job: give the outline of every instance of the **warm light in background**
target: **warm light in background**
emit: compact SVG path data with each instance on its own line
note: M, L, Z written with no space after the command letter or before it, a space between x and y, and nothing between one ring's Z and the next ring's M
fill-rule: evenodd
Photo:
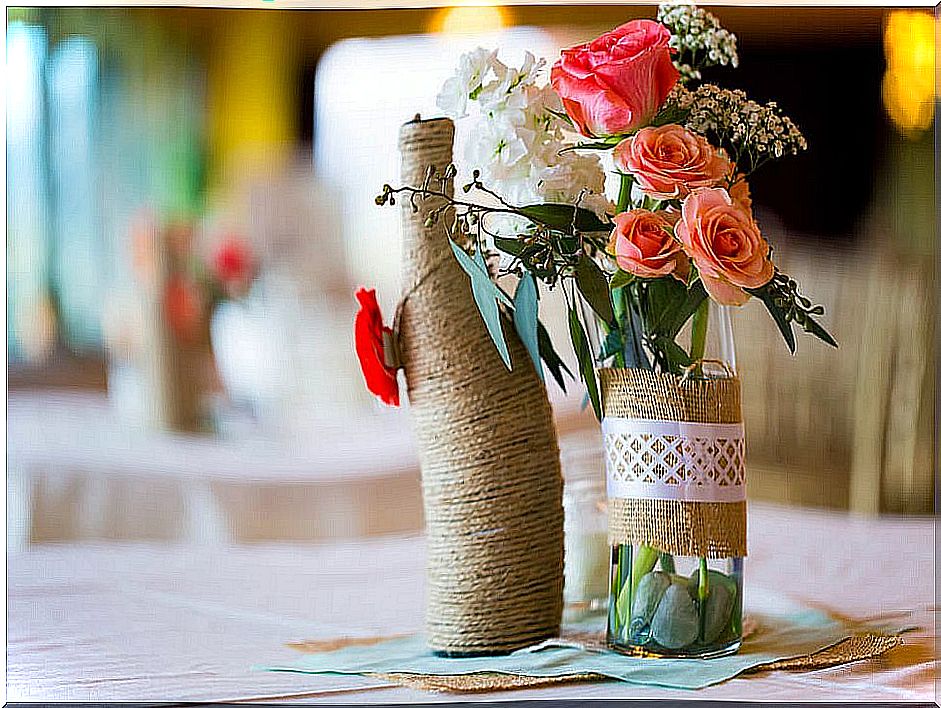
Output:
M935 19L930 12L911 10L897 10L890 13L885 27L884 40L887 68L883 83L883 98L888 114L896 125L906 134L917 133L931 128L934 113L936 48L935 43Z
M434 16L430 24L430 31L451 34L473 34L497 31L511 23L508 9L497 5L466 2L455 6L440 9Z

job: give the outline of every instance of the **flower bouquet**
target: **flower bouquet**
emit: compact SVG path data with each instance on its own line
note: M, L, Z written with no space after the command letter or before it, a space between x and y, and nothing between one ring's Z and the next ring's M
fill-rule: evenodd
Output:
M454 256L471 280L470 292L506 367L530 365L510 359L502 326L512 325L540 376L543 365L564 390L567 370L539 318L539 287L561 292L567 306L569 335L589 402L602 423L608 476L609 535L612 546L608 638L615 649L659 656L713 656L735 651L741 642L742 558L746 554L743 426L729 312L754 297L765 306L792 353L796 347L794 324L830 345L837 344L816 319L822 313L772 261L772 250L753 215L748 180L768 162L806 149L803 134L775 103L758 104L741 92L702 82L702 72L715 65L737 65L736 39L710 14L689 4L661 4L656 20L633 20L587 43L563 51L551 69L548 85L539 82L545 64L529 55L518 69L501 62L496 52L480 49L465 55L439 96L439 107L457 120L476 114L466 158L473 171L460 199L451 196L456 169L427 173L423 183L384 188L376 203L435 201L427 222L446 221ZM616 202L606 197L607 170L616 189ZM506 275L518 279L512 293Z
M219 239L208 253L202 254L195 246L193 232L189 226L179 225L168 229L162 262L163 278L162 306L168 337L168 363L170 370L169 416L172 428L187 432L202 432L212 427L208 400L211 393L221 388L215 361L210 333L210 325L215 310L223 301L240 299L247 295L258 270L258 263L247 241L236 235L227 235Z

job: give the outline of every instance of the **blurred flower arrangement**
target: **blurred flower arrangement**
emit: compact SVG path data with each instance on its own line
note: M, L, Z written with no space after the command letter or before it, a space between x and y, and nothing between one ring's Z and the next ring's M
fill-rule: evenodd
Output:
M237 234L228 234L219 239L205 256L195 248L192 230L189 226L179 225L170 228L167 233L167 272L163 297L164 312L170 332L179 343L187 345L195 344L208 337L208 325L214 311L221 302L238 299L247 295L258 271L257 260L247 240Z
M668 2L660 6L657 20L633 20L585 44L564 50L550 71L549 85L539 83L545 63L528 54L519 69L505 65L494 51L479 49L462 57L456 74L444 84L437 103L451 118L475 120L464 160L476 169L462 193L478 195L478 201L450 196L457 171L453 167L444 174L428 173L422 185L385 186L376 203L393 205L397 199L442 199L429 220L446 219L455 257L471 278L473 295L493 341L507 366L512 366L501 326L501 314L511 321L541 374L540 358L563 389L565 367L538 318L538 282L562 291L568 306L570 338L596 415L601 416L595 365L645 368L662 373L693 374L702 359L709 300L725 305L742 305L753 295L764 304L792 352L796 351L794 324L832 346L837 343L816 319L824 310L800 294L797 283L774 266L771 249L753 215L748 180L765 163L807 149L802 133L774 102L759 104L741 92L698 81L709 66L738 64L736 39L710 14L690 4ZM369 358L383 362L386 379L394 372L393 336L373 337ZM599 155L607 153L613 163L618 196L615 203L605 197L605 170ZM586 329L597 324L602 328L602 352L592 354ZM494 280L497 276L513 273L520 279L513 296ZM692 318L692 337L688 350L677 343L677 335ZM587 301L593 316L577 305Z

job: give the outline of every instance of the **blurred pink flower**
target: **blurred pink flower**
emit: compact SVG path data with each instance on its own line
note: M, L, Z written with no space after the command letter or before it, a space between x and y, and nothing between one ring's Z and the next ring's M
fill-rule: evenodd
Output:
M255 262L252 250L248 243L243 239L237 236L227 236L218 246L213 254L211 264L214 276L228 294L233 296L246 292L254 276L255 270Z

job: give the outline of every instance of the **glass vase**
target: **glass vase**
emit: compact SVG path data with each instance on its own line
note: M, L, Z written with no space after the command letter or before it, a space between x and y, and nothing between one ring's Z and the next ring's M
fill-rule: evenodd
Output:
M709 658L735 653L742 642L743 559L745 542L744 443L739 391L729 308L710 303L691 321L679 342L693 355L681 374L648 368L609 368L598 371L601 390L611 549L607 627L607 642L614 650L633 655L672 658Z
M714 559L702 557L675 556L646 545L616 544L612 550L607 642L613 648L628 654L675 658L710 658L734 653L740 648L742 637L743 558L738 557Z

